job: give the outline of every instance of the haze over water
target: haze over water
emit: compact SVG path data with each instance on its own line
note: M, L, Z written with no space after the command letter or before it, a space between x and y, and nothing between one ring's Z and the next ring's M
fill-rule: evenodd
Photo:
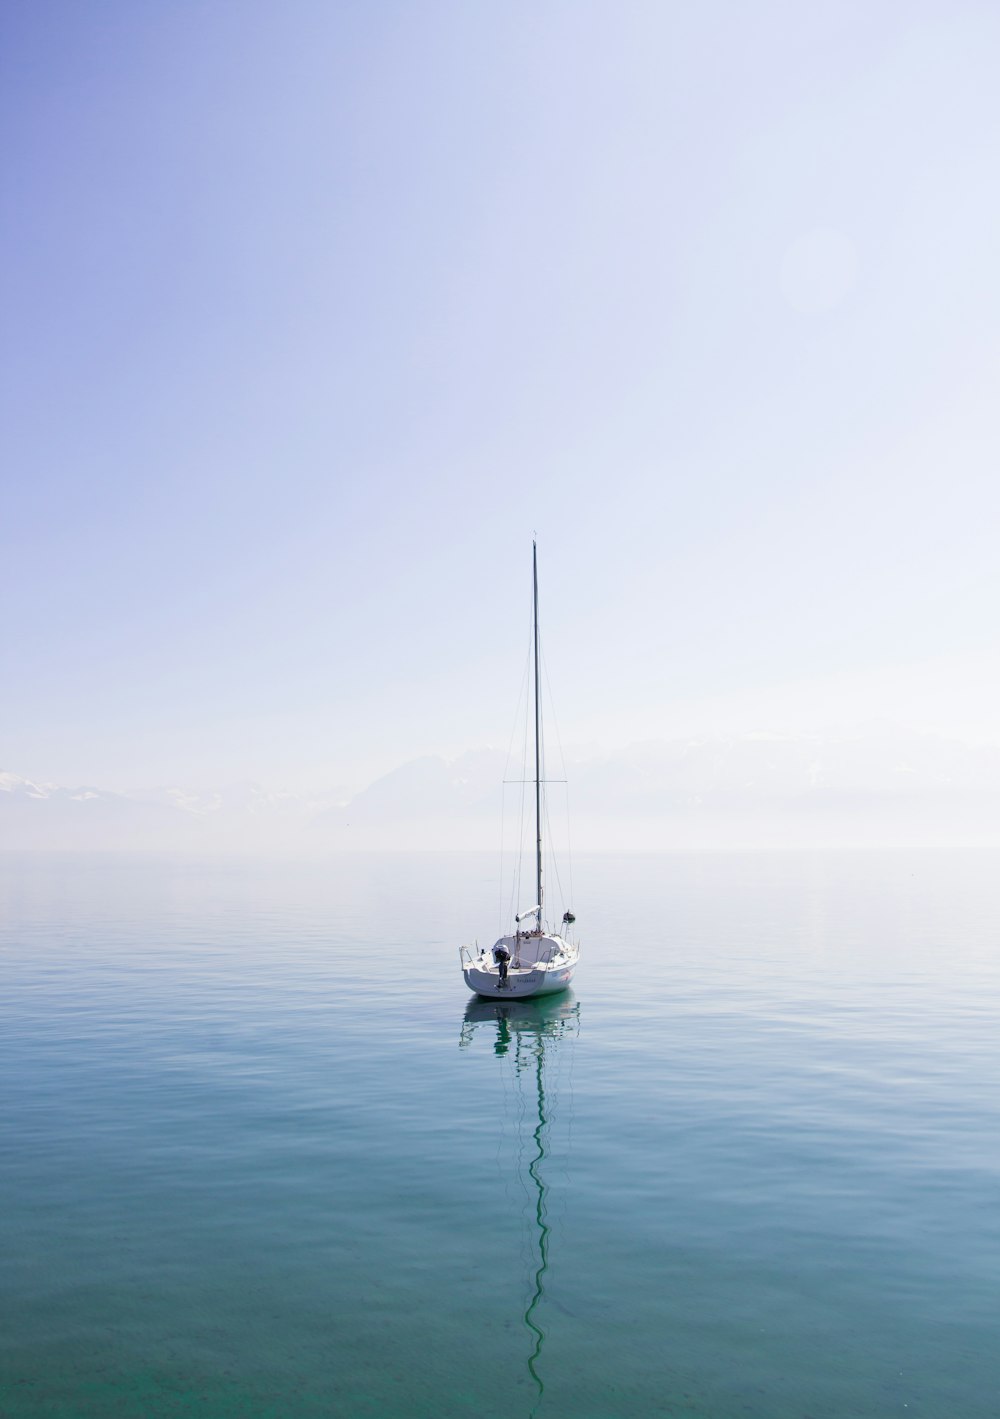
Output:
M599 855L577 861L574 901L584 951L573 994L519 1013L471 1006L458 972L457 944L496 931L495 859L476 855L345 856L314 864L8 854L1 858L0 1227L4 1249L0 1411L8 1419L49 1416L566 1416L671 1415L702 1419L992 1418L998 1407L997 1307L1000 1300L998 981L1000 894L995 853Z

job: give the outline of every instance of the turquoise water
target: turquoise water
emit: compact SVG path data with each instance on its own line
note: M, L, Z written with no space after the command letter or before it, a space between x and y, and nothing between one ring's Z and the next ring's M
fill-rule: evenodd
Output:
M15 856L0 857L0 1298L0 1415L19 1416L573 1416L693 1415L705 1419L980 1419L1000 1413L1000 861L995 854L606 856L577 860L575 902L584 953L572 994L533 1006L471 1005L458 972L457 943L496 930L494 861L476 855L339 858L320 865Z

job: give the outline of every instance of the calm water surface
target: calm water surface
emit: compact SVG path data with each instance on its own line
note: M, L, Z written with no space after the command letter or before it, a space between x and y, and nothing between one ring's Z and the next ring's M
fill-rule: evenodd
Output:
M994 1419L1000 1411L1000 859L988 853L608 856L577 860L574 903L585 954L572 993L538 1005L471 1005L458 971L457 943L496 934L495 862L475 855L342 857L321 865L8 855L0 859L0 1415L20 1416L498 1416L697 1416L701 1419Z

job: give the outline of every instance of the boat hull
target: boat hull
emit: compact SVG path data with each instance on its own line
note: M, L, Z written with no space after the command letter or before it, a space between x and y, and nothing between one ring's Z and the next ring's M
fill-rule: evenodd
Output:
M568 967L555 972L510 972L506 980L502 981L488 972L468 968L464 973L467 986L480 997L494 999L523 999L552 994L565 990L571 983L574 967Z
M558 961L528 962L510 965L505 981L501 980L497 966L483 957L466 963L462 970L468 988L485 999L523 999L553 994L566 989L570 985L578 960L578 950L570 954L564 947L565 954Z
M579 959L579 946L556 934L535 930L501 937L490 951L466 947L460 948L464 979L469 989L485 999L524 999L553 994L568 988ZM498 952L510 963L502 979L497 957Z

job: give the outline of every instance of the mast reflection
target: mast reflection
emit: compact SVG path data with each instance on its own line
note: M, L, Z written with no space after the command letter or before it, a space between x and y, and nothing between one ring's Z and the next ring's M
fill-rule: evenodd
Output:
M492 1041L494 1054L501 1059L512 1058L517 1089L522 1097L534 1083L534 1118L529 1122L526 1110L521 1112L518 1124L530 1126L533 1154L526 1170L530 1185L533 1240L536 1262L529 1279L530 1298L522 1318L532 1346L526 1367L538 1394L531 1414L536 1412L545 1392L540 1366L545 1335L538 1310L545 1294L545 1279L549 1264L550 1225L548 1219L549 1184L542 1170L550 1152L550 1118L558 1096L546 1092L545 1066L547 1049L551 1058L567 1035L575 1038L579 1031L580 1004L567 992L561 995L516 1001L473 999L466 1007L460 1035L460 1048L470 1046L478 1028Z

